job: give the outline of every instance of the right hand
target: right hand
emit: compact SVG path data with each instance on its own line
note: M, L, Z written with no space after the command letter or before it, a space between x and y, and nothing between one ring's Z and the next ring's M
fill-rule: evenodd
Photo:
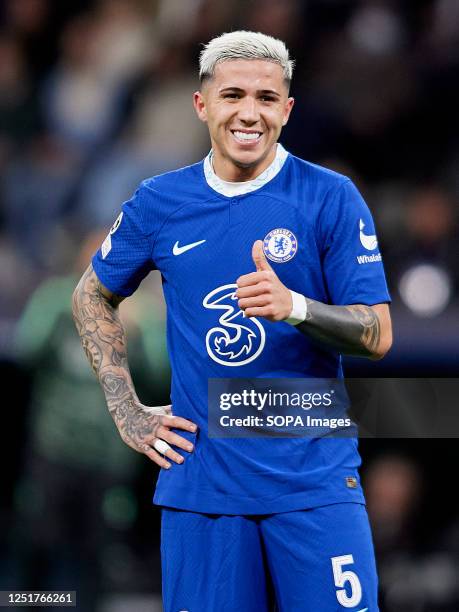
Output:
M138 402L130 401L125 410L116 412L115 421L123 441L133 449L147 456L162 468L168 469L172 466L165 457L179 464L183 463L184 457L173 450L170 444L189 452L193 451L193 444L181 436L171 431L171 427L195 433L198 427L187 419L172 415L172 406L148 407Z

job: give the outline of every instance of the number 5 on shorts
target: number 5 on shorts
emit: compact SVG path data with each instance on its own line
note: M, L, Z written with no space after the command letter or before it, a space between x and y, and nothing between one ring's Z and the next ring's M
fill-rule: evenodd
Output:
M340 587L336 592L336 596L338 601L343 607L348 608L354 607L360 603L362 596L362 588L358 577L353 571L347 570L343 571L342 566L353 564L354 560L352 555L345 555L331 558L335 586ZM350 583L349 584L352 591L349 597L344 587L346 582Z

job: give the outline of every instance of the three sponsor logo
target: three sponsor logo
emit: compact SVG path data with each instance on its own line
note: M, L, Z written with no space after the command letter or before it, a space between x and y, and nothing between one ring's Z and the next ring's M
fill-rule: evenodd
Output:
M222 365L231 367L245 365L256 359L261 353L265 345L266 334L263 326L257 318L245 318L238 305L238 300L236 296L237 284L227 284L214 289L204 297L203 306L208 309L222 311L218 320L218 325L210 329L206 335L206 349L209 356L216 362Z

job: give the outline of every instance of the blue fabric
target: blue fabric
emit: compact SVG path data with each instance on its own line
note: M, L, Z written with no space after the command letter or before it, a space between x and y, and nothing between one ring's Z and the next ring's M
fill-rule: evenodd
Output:
M375 234L371 214L359 193L348 178L290 155L276 178L254 192L231 198L215 192L204 179L203 162L144 181L132 199L124 204L122 221L112 229L110 251L97 252L92 262L100 281L113 292L127 297L152 268L160 270L167 307L167 342L172 371L171 399L174 413L194 421L200 427L198 435L179 433L195 442L195 451L181 464L160 472L154 500L157 504L199 512L234 514L254 514L289 511L340 502L363 502L361 487L347 487L346 477L358 478L359 457L356 439L209 439L207 435L207 380L211 377L300 377L333 378L342 376L340 355L314 343L289 324L243 318L234 295L237 277L255 270L251 256L252 244L279 227L293 233L299 246L294 257L282 263L270 262L282 282L290 289L325 303L344 304L361 303L369 305L390 301L378 248L366 248L361 237ZM205 241L181 252L182 247ZM362 264L357 258L370 257ZM174 256L174 246L180 249Z
M345 503L326 506L310 510L259 516L235 516L207 515L164 508L162 513L161 551L163 574L163 604L165 612L216 612L268 612L276 599L278 612L352 612L363 611L378 612L377 595L377 579L372 541L365 507L360 504ZM354 585L346 579L345 571L355 574ZM334 574L332 559L337 567Z

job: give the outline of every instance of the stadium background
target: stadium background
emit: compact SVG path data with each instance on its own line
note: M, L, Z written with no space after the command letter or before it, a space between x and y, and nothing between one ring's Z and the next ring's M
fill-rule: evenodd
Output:
M150 504L156 468L123 445L105 409L102 396L85 360L73 328L69 309L72 289L117 213L142 178L201 159L209 149L206 130L194 116L190 94L197 88L196 69L200 44L218 33L239 28L259 30L285 39L297 64L292 91L297 105L280 141L293 153L350 175L366 198L376 219L392 295L395 342L391 353L383 362L349 361L348 372L356 376L457 377L459 361L458 123L459 93L459 2L453 0L158 0L3 0L0 6L0 364L2 394L0 589L78 589L83 612L160 610L159 511ZM456 495L459 449L455 439L375 439L362 441L363 475L379 561L383 612L453 612L459 610L459 503ZM152 405L168 402L168 369L164 341L164 313L158 276L150 275L134 298L121 306L128 329L130 360L141 400Z

